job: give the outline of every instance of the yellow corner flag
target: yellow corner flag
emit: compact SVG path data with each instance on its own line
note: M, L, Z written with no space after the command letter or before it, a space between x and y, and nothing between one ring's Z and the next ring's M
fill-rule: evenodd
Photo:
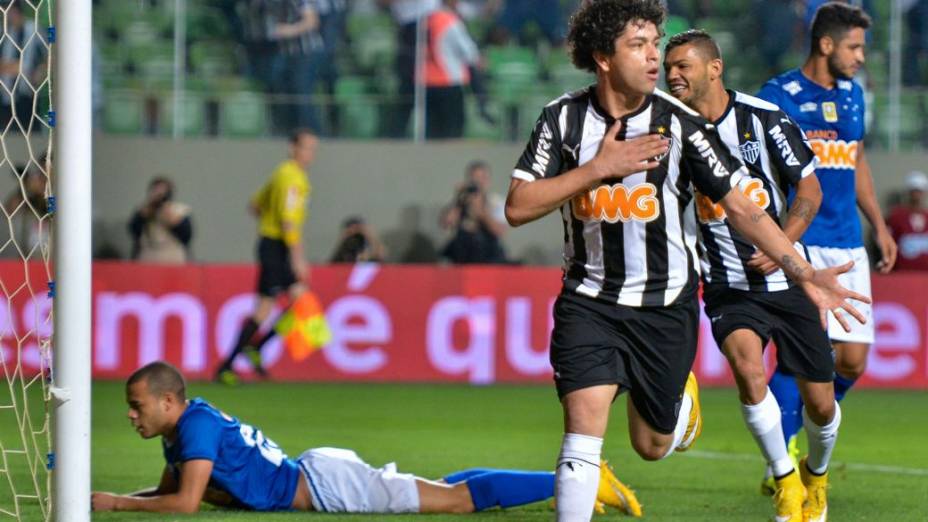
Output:
M281 317L275 326L275 329L284 341L285 346L294 360L298 362L303 360L314 352L322 348L331 340L332 336L325 319L324 311L317 297L313 292L307 291L302 294Z

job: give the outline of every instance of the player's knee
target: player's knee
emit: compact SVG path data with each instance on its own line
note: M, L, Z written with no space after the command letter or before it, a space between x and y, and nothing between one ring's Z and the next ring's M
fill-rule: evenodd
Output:
M748 361L738 361L733 367L738 377L739 391L741 395L742 401L751 404L759 404L765 397L767 388L766 375L763 365Z
M634 449L643 460L650 461L654 461L662 459L669 451L672 441L666 442L661 439L653 438L642 438L632 438L632 445Z
M836 365L835 369L838 374L848 379L855 380L862 376L866 369L866 357L858 359L856 358L836 361Z

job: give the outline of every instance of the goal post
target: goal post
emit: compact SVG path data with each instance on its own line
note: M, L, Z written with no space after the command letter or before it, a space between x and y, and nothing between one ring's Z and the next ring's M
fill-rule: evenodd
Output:
M56 207L53 230L53 253L55 273L53 307L54 322L51 402L54 424L52 464L53 487L52 503L55 520L59 522L89 521L90 517L91 301L91 223L92 99L91 95L92 39L91 0L59 0L54 3L55 37L53 58L54 164L52 179L56 195Z

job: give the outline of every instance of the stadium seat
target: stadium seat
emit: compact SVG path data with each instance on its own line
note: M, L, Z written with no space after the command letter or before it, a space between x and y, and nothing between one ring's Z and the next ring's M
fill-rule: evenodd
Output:
M685 18L680 16L671 15L667 17L664 26L665 40L675 35L683 32L689 29L690 27L689 21Z
M227 75L237 70L236 56L233 47L227 42L219 40L197 42L191 44L189 58L193 72L204 77L213 77L221 75Z
M530 49L514 46L506 46L504 47L489 47L486 52L488 73L492 80L491 89L498 101L505 105L511 105L518 104L527 91L538 85L540 66L534 52Z
M143 126L143 107L144 101L138 93L133 91L116 91L106 93L104 102L103 127L106 132L120 134L140 134Z
M465 138L480 139L498 141L502 138L502 119L499 109L492 101L488 108L489 113L497 119L497 124L493 125L484 120L479 114L477 103L473 95L467 93L465 100L466 122L464 132Z
M343 76L336 82L334 97L339 109L339 126L341 137L348 138L372 138L376 136L378 127L378 108L376 99L368 93L368 85L364 78L353 76Z
M205 101L199 94L188 91L181 96L181 119L179 123L181 134L186 137L200 136L204 133L206 125L206 110ZM174 104L173 96L169 92L159 98L159 130L161 134L172 135L174 122Z
M266 102L263 95L255 92L241 91L223 96L220 101L219 118L219 127L220 135L224 137L258 137L266 135L268 126Z

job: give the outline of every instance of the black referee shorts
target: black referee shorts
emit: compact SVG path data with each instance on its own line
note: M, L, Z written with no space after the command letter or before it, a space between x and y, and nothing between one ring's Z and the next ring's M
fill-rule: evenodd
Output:
M712 331L719 348L732 332L739 329L750 329L760 337L764 347L772 337L777 347L777 361L779 369L812 382L832 382L834 377L834 362L831 344L826 331L821 325L818 310L799 286L776 292L754 292L738 290L719 284L705 285L703 295L706 313L712 323Z
M291 266L288 246L281 240L261 236L257 248L257 254L259 265L259 273L257 287L259 295L267 297L274 297L290 288L297 280Z
M659 433L673 433L679 413L685 384L696 354L698 325L698 301L694 298L684 298L679 303L666 307L630 307L602 302L583 296L565 292L557 298L554 309L555 322L550 353L558 395L562 398L572 391L603 384L619 384L622 389L628 389L635 407L647 422Z

